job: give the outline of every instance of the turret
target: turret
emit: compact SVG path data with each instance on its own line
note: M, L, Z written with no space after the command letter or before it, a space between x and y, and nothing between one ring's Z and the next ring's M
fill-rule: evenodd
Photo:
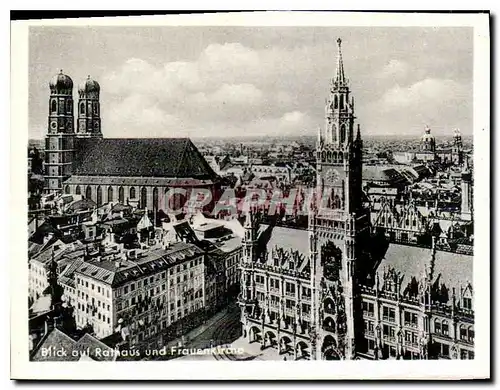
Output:
M102 138L99 95L100 97L100 86L98 82L92 79L89 75L85 81L79 86L78 92L79 96L78 109L78 124L77 137L85 138L90 137Z
M61 71L49 81L50 94L49 99L48 132L45 141L45 193L61 193L69 189L63 188L63 182L72 174L72 165L74 149L74 125L73 102L73 83L72 79Z

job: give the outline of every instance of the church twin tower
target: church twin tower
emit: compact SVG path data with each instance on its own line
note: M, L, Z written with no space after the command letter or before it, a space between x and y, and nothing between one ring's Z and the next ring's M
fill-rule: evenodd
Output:
M73 80L61 72L52 79L49 84L50 91L49 104L48 129L45 147L45 191L49 193L54 192L62 192L62 183L71 175L75 142L75 138L102 138L99 100L100 90L99 84L89 76L78 88L79 101L77 107L78 117L76 134L74 123Z

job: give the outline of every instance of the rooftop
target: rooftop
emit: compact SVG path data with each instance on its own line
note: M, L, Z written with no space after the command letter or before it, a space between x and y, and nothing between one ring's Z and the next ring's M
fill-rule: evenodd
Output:
M157 139L153 138L137 139L75 139L75 175L94 176L144 177L181 178L203 178L212 179L217 176L212 169L191 141L187 138L167 138Z
M431 249L394 244L390 244L384 258L377 271L381 279L385 267L393 267L396 271L400 271L404 276L402 284L404 286L409 282L412 276L420 278L424 269L425 264L429 263L431 256ZM473 257L466 255L441 251L437 251L434 272L436 279L441 273L441 281L450 289L454 287L458 291L469 282L473 281Z

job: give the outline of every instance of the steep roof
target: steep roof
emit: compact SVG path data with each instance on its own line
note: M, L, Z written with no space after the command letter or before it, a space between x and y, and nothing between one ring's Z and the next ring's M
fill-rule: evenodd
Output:
M71 352L74 348L76 344L76 341L55 327L54 329L44 337L40 343L32 353L32 361L66 361L77 360L72 357ZM66 356L59 356L58 354L54 354L42 353L42 349L45 352L44 348L48 348L49 347L53 347L58 350L66 351ZM63 355L62 353L59 355Z
M378 270L380 277L386 267L392 267L404 274L403 287L414 276L418 279L421 277L425 264L429 262L431 257L432 249L394 244L390 245ZM441 251L437 251L436 256L435 269L434 273L436 277L441 273L441 281L445 283L448 288L455 288L460 292L460 287L464 286L473 279L473 257L464 254L460 254Z
M191 141L187 138L143 139L82 139L75 139L75 166L74 175L96 176L147 177L205 178L216 178L215 173Z

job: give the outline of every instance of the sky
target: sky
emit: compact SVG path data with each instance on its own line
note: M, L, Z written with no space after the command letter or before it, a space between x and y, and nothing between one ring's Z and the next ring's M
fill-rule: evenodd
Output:
M454 128L459 128L464 136L472 134L473 107L472 102L473 41L472 28L368 27L162 27L31 27L29 37L29 138L40 139L46 135L49 91L48 82L61 69L74 80L74 99L77 100L77 86L89 75L100 83L102 130L106 138L143 137L190 137L279 136L316 135L318 128L324 126L324 109L330 81L335 74L337 51L336 39L341 36L344 67L355 101L355 114L363 135L421 135L427 124L435 135L451 135Z

